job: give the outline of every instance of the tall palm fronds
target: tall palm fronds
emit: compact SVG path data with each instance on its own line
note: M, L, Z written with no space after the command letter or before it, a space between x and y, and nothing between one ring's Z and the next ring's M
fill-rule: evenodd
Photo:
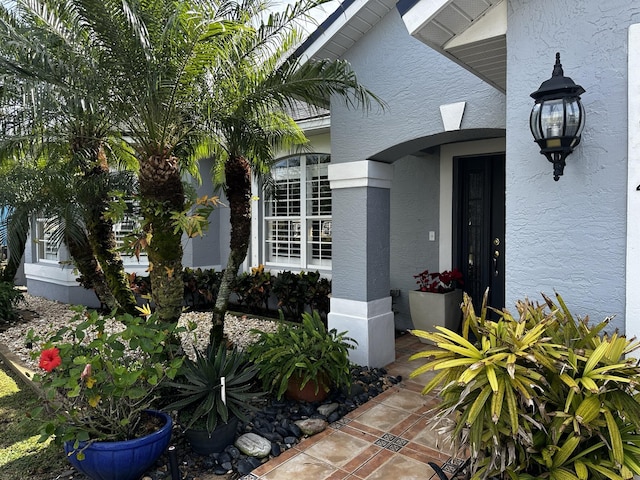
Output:
M67 2L27 0L17 2L16 9L11 13L5 10L0 13L0 37L3 47L0 53L0 79L4 86L2 101L2 136L0 140L0 159L4 162L24 162L27 157L42 163L65 163L70 172L77 173L74 185L81 188L83 183L94 187L91 197L86 200L82 222L86 231L81 250L68 245L73 256L81 253L85 260L75 259L80 263L92 261L106 278L117 299L113 306L128 312L134 311L135 299L128 288L128 282L121 259L116 248L112 222L106 214L111 192L106 187L109 183L110 169L122 163L127 157L126 152L118 148L118 131L114 127L114 120L106 107L109 96L109 81L98 72L99 57L87 33L76 23L77 13ZM73 237L67 237L64 242L76 243ZM89 284L100 281L86 277Z
M83 28L96 51L99 75L109 80L109 109L134 150L137 163L140 208L143 219L144 240L149 261L153 298L159 316L165 320L176 320L181 313L183 290L181 275L182 257L181 231L174 223L175 215L185 211L185 193L181 177L186 170L197 176L193 159L193 147L202 133L197 116L198 99L195 86L202 82L206 66L217 60L220 43L218 38L229 34L236 26L224 19L241 7L236 1L209 2L194 0L181 2L129 0L68 0L76 16L75 22Z
M65 244L74 261L74 266L80 271L83 286L94 290L100 301L110 309L117 309L119 305L108 284L107 278L92 252L84 223L88 202L80 200L84 191L92 188L80 177L70 172L65 164L51 163L41 166L24 162L8 171L0 188L0 206L12 206L8 219L8 240L10 257L2 277L12 281L25 248L25 243L32 219L37 216L44 218L43 227L50 235L48 240L55 245ZM127 177L113 176L105 177L116 183L128 182ZM97 178L93 180L93 188L100 188L97 182L103 182L105 178Z
M234 20L244 25L256 25L256 18L262 18L256 27L239 30L224 47L222 56L209 70L209 89L202 93L209 102L208 127L212 134L217 170L224 173L223 188L229 204L231 228L230 253L215 306L213 317L212 342L218 342L222 336L224 314L227 307L231 284L246 256L251 234L251 175L263 180L269 178L273 159L278 149L304 145L308 140L293 118L301 103L312 108L327 107L331 99L341 99L351 106L369 109L372 102L382 103L378 98L360 84L349 64L343 61L310 61L303 63L291 53L302 38L297 27L301 20L307 19L309 12L322 2L304 0L279 13L265 16L264 6L259 1L246 0L254 8L246 9L252 14L242 13Z

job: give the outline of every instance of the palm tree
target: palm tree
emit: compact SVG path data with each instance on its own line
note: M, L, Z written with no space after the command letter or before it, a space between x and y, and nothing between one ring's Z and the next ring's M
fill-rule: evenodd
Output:
M230 252L213 312L212 343L222 339L224 316L227 308L231 284L247 254L251 230L251 175L263 180L268 179L273 158L278 148L304 144L308 141L292 117L301 102L312 107L327 107L330 99L346 101L348 105L369 109L372 100L382 105L381 101L359 83L349 64L344 61L308 61L304 63L290 53L302 38L296 27L319 2L306 0L289 7L281 13L269 15L257 28L238 30L224 52L226 57L211 70L211 90L207 106L212 112L209 126L218 145L216 151L217 169L224 174L223 188L229 205L231 229ZM254 26L256 14L264 13L262 5L258 0L249 0L253 8L236 19L241 24Z
M55 244L65 243L81 276L81 282L86 288L93 289L101 303L111 310L118 309L120 305L109 287L105 274L92 252L83 219L87 216L83 209L86 204L78 201L78 192L86 187L86 182L70 172L66 165L53 162L40 166L34 163L23 162L4 171L4 181L0 187L0 205L11 208L8 218L8 236L10 257L3 273L3 279L12 282L24 250L31 220L36 214L47 218L44 227L51 235L50 241Z
M105 106L109 85L97 71L96 52L89 37L73 24L73 12L60 2L20 1L12 13L0 6L0 39L3 45L0 56L0 73L4 87L2 96L5 115L0 146L0 159L30 157L53 163L64 159L69 170L81 175L72 177L75 193L90 192L84 199L77 194L74 199L83 202L83 240L78 244L73 236L65 238L76 263L93 267L83 267L85 284L94 288L102 302L121 311L135 313L135 298L128 286L128 280L116 244L112 218L107 215L111 193L111 166L118 166L126 156L113 154L122 150L112 143L118 133ZM13 215L14 240L25 238L26 233L23 219ZM97 288L106 281L108 288Z
M82 25L100 52L99 73L110 81L111 111L117 118L135 152L137 163L140 208L143 219L142 226L145 234L141 241L144 245L149 259L152 296L158 315L165 320L177 320L181 312L183 299L182 266L182 231L176 223L176 217L185 214L186 206L182 177L185 172L198 176L194 154L202 134L197 117L199 87L204 80L207 65L217 62L220 38L233 31L234 25L224 20L241 7L237 2L224 0L219 3L201 0L144 2L132 0L68 0L73 6L77 22Z

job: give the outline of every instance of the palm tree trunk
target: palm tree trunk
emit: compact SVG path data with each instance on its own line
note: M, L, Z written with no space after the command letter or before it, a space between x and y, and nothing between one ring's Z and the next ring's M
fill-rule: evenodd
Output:
M81 241L65 235L65 242L74 261L75 265L78 269L81 275L81 282L82 286L88 289L93 289L100 302L106 306L109 310L119 309L120 306L111 291L107 283L105 276L90 247L88 237Z
M230 252L228 261L222 277L220 286L213 311L213 318L210 336L210 343L215 346L223 340L224 316L227 311L232 282L236 277L240 266L246 257L250 240L251 230L251 173L250 166L247 160L240 156L233 156L225 164L225 193L229 204L231 229L230 236Z
M122 259L117 250L116 239L112 221L104 216L109 207L109 200L108 193L104 187L107 182L97 182L102 188L96 196L93 203L88 206L87 215L85 219L90 245L103 271L108 286L120 306L123 313L136 314L136 298L130 287L129 282ZM109 169L101 149L98 154L99 160L94 168L84 175L88 177L105 177L109 175Z
M183 253L181 231L175 231L171 213L184 210L184 193L177 158L164 155L157 155L140 162L139 180L143 221L143 227L149 239L146 249L148 255L152 293L152 299L155 304L157 316L165 321L176 323L182 311L184 293L184 284L182 278L182 259Z

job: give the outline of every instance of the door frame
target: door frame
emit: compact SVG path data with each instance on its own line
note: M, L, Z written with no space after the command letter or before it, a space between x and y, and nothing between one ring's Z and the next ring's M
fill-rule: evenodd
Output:
M468 257L464 245L468 231L463 210L462 196L466 190L464 184L460 184L464 172L481 172L484 176L483 219L479 226L482 233L478 244L480 251L475 252L475 263L480 267L478 280L482 281L478 291L472 292L467 289L473 289L471 281L462 288L472 296L476 312L481 307L483 294L486 288L490 288L488 302L490 306L501 308L505 305L505 284L506 278L504 252L504 244L506 215L505 208L505 153L464 156L454 157L454 186L453 195L454 213L452 220L454 227L453 245L454 251L454 263L466 276Z
M453 241L454 227L453 193L454 187L453 158L461 156L479 156L495 154L504 154L506 149L506 142L505 137L498 138L441 145L440 150L440 190L439 235L439 271L449 270L453 267L454 251L454 245Z

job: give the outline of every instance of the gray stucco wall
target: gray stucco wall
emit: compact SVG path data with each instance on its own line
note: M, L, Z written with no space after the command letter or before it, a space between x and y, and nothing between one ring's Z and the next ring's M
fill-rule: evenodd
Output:
M627 34L629 24L640 22L640 3L626 0L590 1L576 2L572 0L509 0L507 47L508 54L507 113L507 178L506 219L507 305L522 297L538 298L541 291L550 294L556 289L575 313L589 316L594 321L615 313L614 326L624 329L625 269L627 151ZM551 75L555 54L560 51L565 74L587 90L582 97L586 112L586 125L580 146L568 158L564 176L556 183L552 178L552 168L534 143L528 125L528 117L533 103L529 94Z
M208 267L220 265L221 261L220 254L221 231L220 220L222 206L217 206L211 213L209 219L209 227L202 237L197 237L190 239L183 236L184 253L183 256L183 265L189 267ZM211 171L213 164L213 159L200 160L201 185L197 185L194 179L193 183L197 191L197 196L200 197L206 195L210 197L221 194L219 192L215 192L211 176Z
M332 267L332 292L338 292L339 298L361 301L369 301L389 296L389 244L388 240L389 222L389 190L381 188L362 188L337 189L332 192L332 203L341 207L333 209L332 215L333 229L333 243L341 246L333 250Z
M367 116L360 110L348 110L339 100L331 103L331 123L332 162L347 162L367 159L379 152L399 143L426 135L442 132L443 127L439 108L442 104L467 101L462 128L504 128L504 95L459 66L410 36L396 9L392 9L369 33L347 52L345 58L350 61L361 82L389 105L383 113L376 106Z
M392 289L399 290L400 296L394 298L395 324L397 330L413 329L409 309L408 291L417 289L414 275L428 268L431 271L437 271L438 265L439 246L437 241L429 241L428 236L429 231L439 232L439 155L435 153L424 157L405 157L393 164L393 182L391 190L391 265L390 276Z
M466 107L461 129L505 128L504 95L438 53L410 37L397 11L394 9L344 56L352 65L362 83L389 105L383 113L375 108L368 115L359 110L350 110L338 101L332 102L331 133L332 163L360 161L374 157L377 153L399 144L426 136L440 134L444 131L439 108L442 104L465 101ZM382 231L384 217L376 218L376 212L365 217L364 198L356 189L334 190L333 216L334 228L333 290L335 297L359 300L371 300L388 296L390 288L400 290L400 297L394 299L396 329L411 328L408 304L408 290L416 289L413 275L427 268L438 270L438 242L428 242L428 231L439 231L439 156L436 148L419 157L394 158L394 175L390 196L390 228ZM381 260L385 247L390 253L388 271L380 270L386 266ZM369 247L368 257L361 251L364 238L375 243ZM389 276L389 282L381 282L381 275ZM353 232L367 232L367 238Z

